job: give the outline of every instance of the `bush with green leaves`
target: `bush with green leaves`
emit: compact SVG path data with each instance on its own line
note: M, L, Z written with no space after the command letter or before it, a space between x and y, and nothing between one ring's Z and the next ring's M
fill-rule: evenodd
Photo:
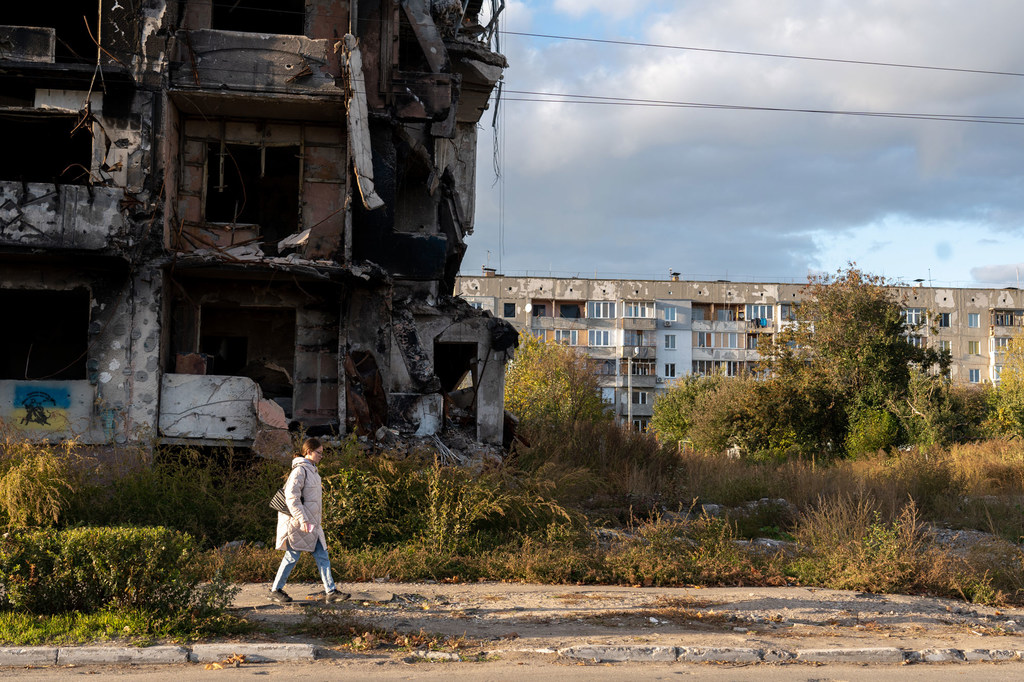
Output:
M72 611L91 613L106 609L142 609L162 617L201 619L218 615L231 601L235 591L225 581L216 577L210 582L201 582L202 575L197 568L197 546L189 535L164 528L113 527L109 528L79 528L60 531L51 529L11 531L0 538L0 578L3 584L2 607L40 614L54 614Z

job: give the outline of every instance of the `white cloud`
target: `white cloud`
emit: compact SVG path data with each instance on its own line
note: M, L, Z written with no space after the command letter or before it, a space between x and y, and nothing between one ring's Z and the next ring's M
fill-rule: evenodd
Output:
M485 250L497 251L497 223L504 219L505 270L543 269L662 274L669 265L691 272L803 277L810 267L831 271L846 262L844 250L858 250L893 237L871 226L899 225L901 243L926 246L886 256L889 249L874 250L870 262L896 276L933 268L937 279L966 280L974 265L996 262L999 247L983 251L981 241L1015 242L1024 236L1024 170L1020 167L1016 126L790 113L518 102L510 91L504 106L504 214L499 216L496 189L492 189L490 135L482 133L477 228L467 256L466 272L476 271ZM1019 78L549 40L507 36L504 44L511 66L506 75L506 89L719 104L909 113L1014 115L1024 104ZM1024 3L988 0L983 12L975 5L917 0L895 3L878 0L650 0L646 16L635 3L554 0L551 6L520 0L510 6L510 19L522 30L545 33L559 12L613 16L619 7L633 8L626 25L641 28L626 37L609 21L600 37L686 46L996 70L1016 70L1024 60L1024 45L1014 33L1024 17ZM950 255L933 232L936 225L948 225L941 239L955 246Z
M639 0L554 0L552 4L553 9L574 18L578 18L591 13L599 14L612 18L622 18L643 11L647 3Z
M1015 263L1017 264L980 266L972 269L972 275L976 281L986 284L995 284L1020 283L1020 277L1023 270L1024 272L1024 263Z

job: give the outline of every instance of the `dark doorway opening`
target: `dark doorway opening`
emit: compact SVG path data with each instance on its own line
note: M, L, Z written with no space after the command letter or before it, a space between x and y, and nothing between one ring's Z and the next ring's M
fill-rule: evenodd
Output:
M208 222L258 225L266 253L277 255L277 241L299 230L299 177L300 169L299 146L275 147L212 142L207 145L208 172L205 216Z
M305 0L228 0L213 3L212 29L258 33L300 35L304 35Z
M92 154L92 137L87 126L76 127L78 120L73 116L33 115L0 113L0 135L4 140L4 149L0 157L0 180L63 184L87 184L89 180Z
M85 288L68 291L0 290L0 308L3 312L5 329L0 336L0 380L82 380L87 378L87 359L90 294Z
M209 355L207 373L217 375L245 376L254 380L261 388L264 398L278 399L289 415L293 395L296 322L295 309L217 305L204 305L201 310L200 352Z
M435 372L441 381L442 389L447 393L462 387L471 371L475 369L477 354L477 343L447 343L435 342L434 355ZM471 377L472 385L475 385L475 376Z

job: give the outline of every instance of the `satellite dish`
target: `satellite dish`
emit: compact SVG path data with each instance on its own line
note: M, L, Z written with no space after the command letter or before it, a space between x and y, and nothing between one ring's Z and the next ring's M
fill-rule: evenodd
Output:
M528 313L532 311L532 304L528 303L524 306L524 311Z

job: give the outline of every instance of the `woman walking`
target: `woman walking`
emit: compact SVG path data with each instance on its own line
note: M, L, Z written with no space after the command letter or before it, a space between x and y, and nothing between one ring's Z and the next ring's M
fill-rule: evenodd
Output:
M283 588L302 552L311 552L319 570L326 593L326 601L331 602L345 599L348 595L337 591L331 571L322 524L322 483L317 467L323 456L323 445L317 438L309 438L302 444L301 455L293 459L290 473L284 487L286 502L291 515L278 512L276 539L276 548L286 551L271 588L269 600L285 603L293 601Z

